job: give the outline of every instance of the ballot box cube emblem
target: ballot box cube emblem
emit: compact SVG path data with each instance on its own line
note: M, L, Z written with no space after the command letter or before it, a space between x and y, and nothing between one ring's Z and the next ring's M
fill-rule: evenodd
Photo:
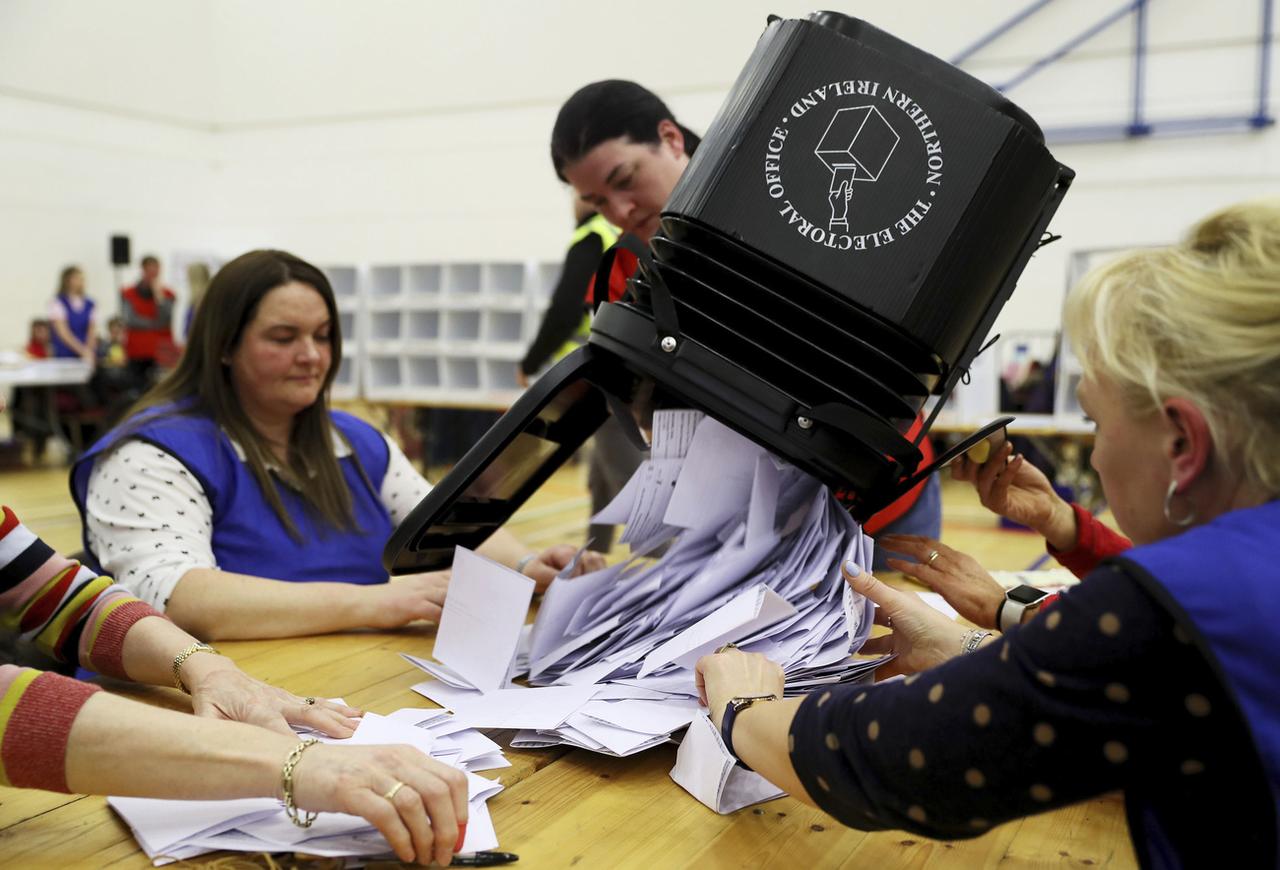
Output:
M853 182L874 182L878 180L901 138L875 106L867 105L839 109L833 116L814 153L832 173L829 194L831 209L831 231L848 230L848 210L853 191Z

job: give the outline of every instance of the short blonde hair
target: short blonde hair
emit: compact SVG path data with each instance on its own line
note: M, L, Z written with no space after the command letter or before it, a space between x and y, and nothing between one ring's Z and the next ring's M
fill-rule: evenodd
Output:
M1280 199L1273 198L1231 206L1201 221L1181 244L1132 252L1089 273L1067 298L1065 327L1088 375L1100 375L1119 386L1136 414L1154 413L1168 397L1191 399L1206 415L1219 459L1269 496L1280 495Z

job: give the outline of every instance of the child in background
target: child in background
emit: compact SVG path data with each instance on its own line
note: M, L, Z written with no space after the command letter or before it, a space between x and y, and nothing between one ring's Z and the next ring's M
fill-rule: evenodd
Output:
M108 322L108 340L99 346L99 365L111 368L119 368L124 366L127 360L125 349L125 330L123 318L114 315Z
M51 410L50 406L51 398L49 391L44 387L20 386L14 388L11 417L14 435L32 445L32 462L37 463L42 462L51 430L49 422ZM46 359L52 356L52 332L48 320L36 318L30 322L28 341L24 349L28 359Z
M43 359L48 358L52 355L51 340L51 329L48 320L36 318L31 321L28 342L25 349L26 354L33 359Z

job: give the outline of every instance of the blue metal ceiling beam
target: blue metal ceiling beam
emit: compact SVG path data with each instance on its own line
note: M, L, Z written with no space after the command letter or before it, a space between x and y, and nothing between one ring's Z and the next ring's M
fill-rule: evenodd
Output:
M1273 0L1262 0L1262 18L1259 45L1259 81L1257 91L1258 98L1256 111L1252 122L1253 126L1259 128L1275 124L1275 119L1270 113L1269 101L1273 18Z
M1150 126L1144 123L1143 116L1145 93L1147 42L1147 0L1138 0L1135 12L1134 29L1134 65L1132 85L1132 118L1126 134L1132 136L1148 135L1151 131Z
M1057 61L1134 11L1138 7L1144 4L1145 0L1131 0L1131 1L1062 44L1044 57L1030 64L1023 70L1004 83L995 86L998 91L1007 91L1027 80L1051 64Z
M974 54L991 43L1047 5L1053 0L1036 0L1028 6L996 27L990 32L964 49L952 58L950 62L954 65L958 66Z

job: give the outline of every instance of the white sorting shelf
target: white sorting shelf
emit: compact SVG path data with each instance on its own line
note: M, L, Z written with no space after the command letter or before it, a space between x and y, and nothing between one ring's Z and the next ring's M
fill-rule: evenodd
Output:
M369 393L387 390L399 390L403 385L401 359L400 355L384 355L371 353L367 357L367 370L368 374L367 389Z
M407 312L407 318L405 338L412 341L431 340L439 339L441 332L440 328L441 316L439 310L427 309L414 309Z
M444 362L444 388L454 391L476 391L481 389L480 360L473 357L445 357Z
M357 312L353 310L343 310L340 306L339 311L339 328L340 334L344 342L357 343L359 339L357 332Z
M524 337L524 327L526 318L520 311L497 311L491 310L484 313L484 322L483 337L486 342L504 343L509 342L521 342Z
M519 385L516 379L516 361L504 359L484 359L484 374L485 388L491 391L498 390L510 390L515 391L519 389Z
M397 296L402 293L403 285L403 267L396 265L381 265L371 267L369 271L369 294L376 297Z
M354 265L331 265L321 267L334 293L338 311L338 328L342 342L342 361L330 389L331 399L348 400L359 397L363 357L364 306L361 291L360 270Z
M376 310L371 312L369 320L369 338L371 342L395 341L401 339L401 330L402 312L394 310Z
M523 264L515 263L495 263L484 265L484 275L483 288L486 292L510 296L519 296L524 293L526 268Z
M386 262L346 272L361 307L353 320L362 344L355 377L366 399L480 407L506 406L520 395L515 371L537 329L562 266L559 261L417 262L398 264ZM351 327L344 315L344 332Z
M344 356L330 388L330 396L335 399L344 400L355 398L358 394L358 385L356 377L356 364L353 358L344 354Z
M548 300L552 293L559 278L562 268L562 264L557 262L545 262L537 264L534 268L533 293L529 294L544 300Z
M464 293L477 294L481 292L481 283L482 265L478 263L457 263L446 265L444 269L444 290L448 293Z
M345 298L352 299L356 298L358 294L358 286L357 281L358 273L356 268L352 266L333 266L321 268L329 281L335 296L340 300Z
M481 311L477 309L461 309L446 312L442 336L449 341L475 341L480 339Z
M441 385L441 368L439 358L434 356L408 356L406 359L407 387L415 391L426 389L439 389Z
M407 273L405 285L410 296L436 295L440 294L442 285L442 275L444 267L439 264L419 264L406 267Z

